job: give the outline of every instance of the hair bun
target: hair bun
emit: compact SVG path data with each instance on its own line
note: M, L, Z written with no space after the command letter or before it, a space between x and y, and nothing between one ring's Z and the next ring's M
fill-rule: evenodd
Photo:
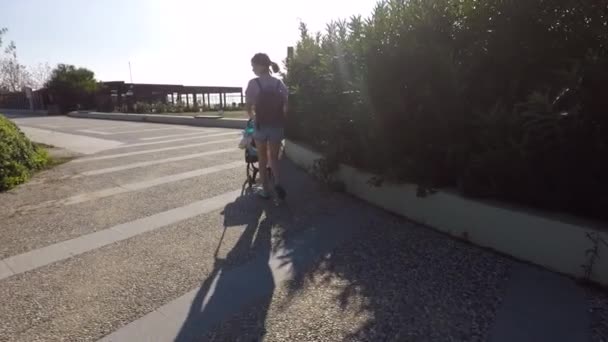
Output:
M278 73L280 70L280 69L277 63L273 62L271 62L271 66L272 70L274 73Z

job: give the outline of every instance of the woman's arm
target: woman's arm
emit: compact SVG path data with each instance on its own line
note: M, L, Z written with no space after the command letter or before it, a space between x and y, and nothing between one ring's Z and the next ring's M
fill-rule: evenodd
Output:
M252 119L254 119L255 118L254 107L252 104L248 103L245 106L245 108L249 118Z
M245 106L246 111L250 119L255 119L255 110L254 106L255 100L258 94L259 90L255 84L255 80L251 80L248 84L245 94L246 101Z

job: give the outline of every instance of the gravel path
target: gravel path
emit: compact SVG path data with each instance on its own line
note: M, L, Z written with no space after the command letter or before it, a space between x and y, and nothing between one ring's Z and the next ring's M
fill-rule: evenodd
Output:
M265 334L266 341L486 341L496 310L500 303L511 262L507 259L467 244L448 239L441 235L384 214L369 228L310 269L304 270L305 276L300 280L277 288L272 298L263 299L240 314L235 316L207 335L207 339L214 341L252 341Z
M522 321L544 333L558 326L569 330L574 317L586 318L580 326L596 342L608 342L608 291L587 287L586 294L568 279L543 284L526 275L515 307L510 296L519 274L516 261L460 241L392 215L343 194L322 192L311 178L287 162L282 178L290 193L287 203L279 207L255 198L240 197L219 210L166 222L166 226L0 280L0 341L94 341L114 331L128 331L127 325L174 301L188 309L186 316L166 314L157 326L164 329L176 322L182 327L205 327L194 332L203 341L488 341L496 332L497 321L516 324L506 332L529 333ZM54 125L66 133L82 135L77 126L106 132L105 137L136 145L98 153L103 156L126 152L151 152L79 163L67 163L37 175L31 182L0 196L8 204L0 208L0 258L30 251L119 224L162 213L241 188L244 180L243 168L178 180L66 206L56 200L191 171L243 159L240 149L199 158L168 162L166 158L190 156L197 152L235 147L235 143L188 147L189 140L147 146L148 138L187 132L175 127L165 130L155 130L159 125L43 117L21 119L31 125ZM568 283L578 305L574 311L546 303L567 303L564 297L544 290L563 281ZM122 167L149 161L164 161L156 164L93 176L71 178L74 174L109 167ZM193 300L179 302L187 293L211 294L206 304ZM563 325L556 325L547 312L566 313ZM111 135L116 124L141 133ZM287 274L283 260L293 269L293 280L279 283ZM501 314L506 307L516 313L515 320ZM570 341L561 334L556 339L536 338L553 342ZM182 147L167 151L158 149L171 146ZM208 290L215 279L216 289Z
M587 290L592 326L592 337L594 342L608 342L608 291L596 288L588 288Z

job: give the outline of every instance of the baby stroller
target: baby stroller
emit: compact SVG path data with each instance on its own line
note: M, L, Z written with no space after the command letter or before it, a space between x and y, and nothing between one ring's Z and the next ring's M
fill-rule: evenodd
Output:
M258 156L257 151L253 137L254 127L254 123L251 119L247 122L247 126L243 132L243 138L240 142L239 147L245 150L246 172L247 179L245 183L250 189L256 184L256 179L259 172L259 167L257 166L258 160ZM272 174L271 169L268 165L267 170L268 178L272 183Z

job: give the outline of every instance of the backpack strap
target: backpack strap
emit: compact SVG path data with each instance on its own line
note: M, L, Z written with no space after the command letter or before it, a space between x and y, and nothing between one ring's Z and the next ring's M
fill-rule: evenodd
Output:
M255 78L255 81L259 88L260 92L263 90L261 83L259 79L260 78Z
M256 78L254 79L259 88L260 91L264 90L263 89L262 85L259 78ZM281 80L277 79L275 90L279 91L281 84Z

